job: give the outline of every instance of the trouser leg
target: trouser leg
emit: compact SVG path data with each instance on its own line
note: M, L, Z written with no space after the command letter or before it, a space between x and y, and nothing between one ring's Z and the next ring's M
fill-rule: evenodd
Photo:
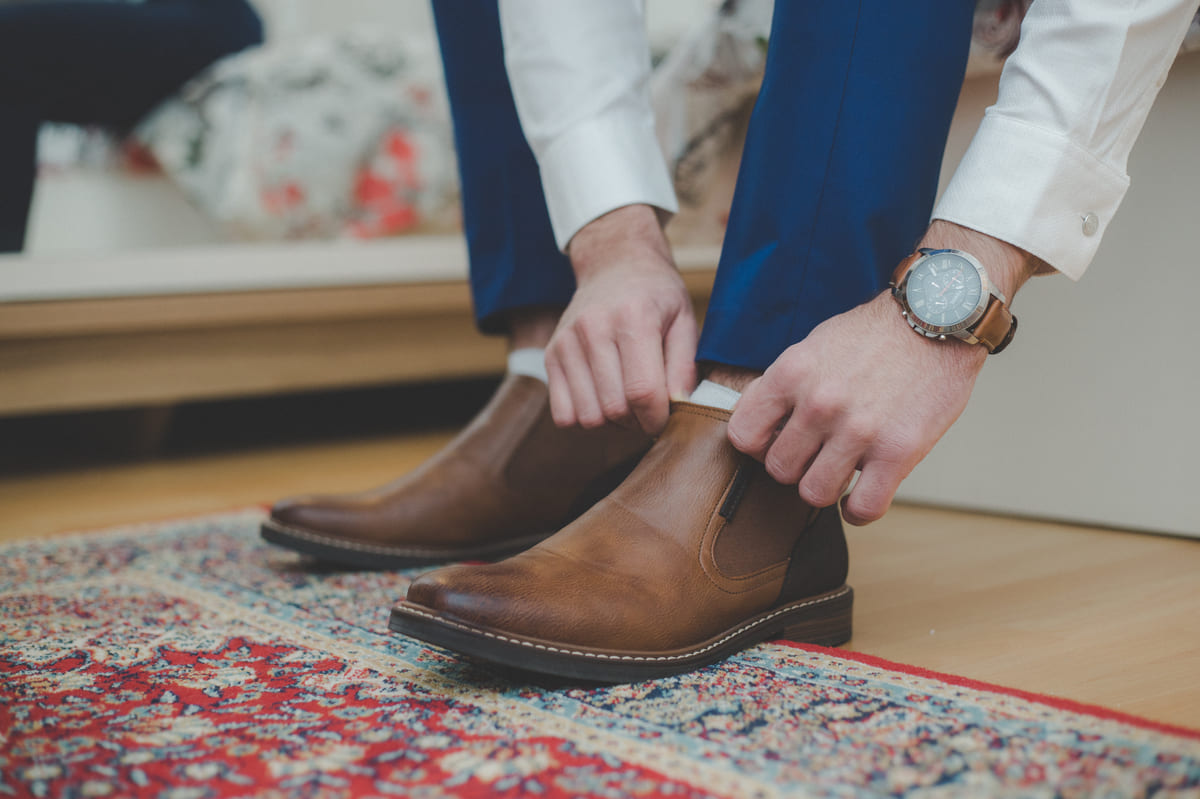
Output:
M823 321L872 298L886 283L891 270L912 248L927 225L935 195L943 149L965 69L974 3L967 0L933 0L923 3L896 3L891 0L776 2L764 82L752 116L714 290L701 338L698 359L761 370Z
M508 314L524 307L565 307L574 291L574 279L567 259L556 248L536 161L522 133L504 66L498 7L496 1L432 0L453 120L460 176L464 225L469 252L471 285L477 322L483 333L506 333Z
M154 106L219 57L262 41L260 19L244 0L151 0L138 4L119 2L38 1L0 3L0 149L0 250L20 250L34 181L36 126L47 120L127 129Z

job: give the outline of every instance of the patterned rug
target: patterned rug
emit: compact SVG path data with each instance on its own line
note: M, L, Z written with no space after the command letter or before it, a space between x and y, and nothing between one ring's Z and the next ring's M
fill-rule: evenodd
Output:
M535 684L500 675L386 632L387 610L412 575L330 572L258 540L259 511L0 546L0 796L165 797L172 799L237 796L840 797L883 796L1200 796L1200 734L1073 704L1047 700L836 650L768 643L699 673L633 686L605 687Z

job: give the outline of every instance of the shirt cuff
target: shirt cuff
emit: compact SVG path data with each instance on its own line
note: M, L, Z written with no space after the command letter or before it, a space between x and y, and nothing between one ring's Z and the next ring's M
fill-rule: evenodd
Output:
M614 209L635 204L646 204L674 214L678 208L673 186L651 122L647 123L639 114L622 111L612 111L606 114L580 121L551 142L539 156L539 165L550 218L559 250L565 250L572 237L586 224Z
M988 112L934 211L933 217L968 227L1022 248L1074 280L1079 280L1093 259L1103 235L1129 187L1128 176L1060 135L1011 117Z

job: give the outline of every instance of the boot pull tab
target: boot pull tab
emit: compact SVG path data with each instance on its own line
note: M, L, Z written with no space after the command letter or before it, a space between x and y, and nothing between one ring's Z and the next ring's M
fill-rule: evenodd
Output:
M731 521L743 497L750 478L750 470L744 457L740 462L732 479L724 501L718 512L727 522Z

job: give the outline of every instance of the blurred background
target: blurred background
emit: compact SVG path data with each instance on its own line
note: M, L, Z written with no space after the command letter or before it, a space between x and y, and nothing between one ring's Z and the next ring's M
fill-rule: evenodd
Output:
M501 346L473 332L458 215L456 168L431 12L420 0L253 0L265 39L201 69L127 125L47 123L38 127L36 174L23 246L0 256L0 468L21 475L114 458L144 459L325 438L368 438L396 431L457 426L483 401L504 364ZM901 489L908 501L1200 537L1197 399L1200 394L1200 363L1192 343L1192 299L1200 290L1195 241L1200 163L1194 150L1200 119L1200 27L1194 24L1129 163L1133 186L1087 278L1077 286L1060 277L1037 280L1020 297L1021 334L1010 353L988 364L968 413ZM674 174L683 210L668 230L701 310L715 267L745 127L764 59L771 3L647 0L647 23L656 66L652 87L662 144ZM979 6L972 59L947 149L943 179L951 173L996 91L1002 51L1014 34L1021 2L984 0ZM0 78L16 90L54 77L20 61ZM0 20L19 5L51 7L56 0L0 1Z
M143 118L129 136L117 136L97 126L46 124L39 140L39 172L25 249L28 254L91 253L236 241L349 237L374 238L405 233L450 232L458 226L454 157L431 11L427 3L417 1L353 0L333 4L312 0L251 0L265 27L265 45L222 59ZM660 59L700 18L712 18L716 4L652 0L646 13L650 40ZM756 2L754 20L764 31L769 27L770 4ZM759 63L731 64L738 80L755 78Z

